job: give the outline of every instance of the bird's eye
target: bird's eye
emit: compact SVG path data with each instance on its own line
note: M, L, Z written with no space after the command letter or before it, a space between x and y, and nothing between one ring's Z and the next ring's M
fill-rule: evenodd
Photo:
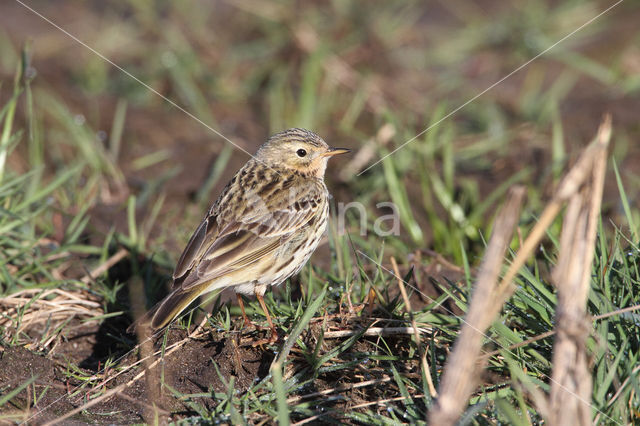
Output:
M298 149L296 152L296 154L300 157L305 157L307 155L307 151L304 149Z

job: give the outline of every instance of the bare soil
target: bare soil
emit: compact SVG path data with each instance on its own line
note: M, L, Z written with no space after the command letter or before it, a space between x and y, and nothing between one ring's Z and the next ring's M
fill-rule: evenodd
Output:
M219 335L208 334L198 339L187 339L179 350L166 356L151 372L157 379L162 370L164 383L181 394L210 394L208 398L198 398L208 408L213 408L216 403L213 392L227 392L227 384L233 377L235 390L240 393L245 391L256 381L265 377L273 357L272 352L249 346L240 346ZM5 389L15 388L34 376L34 383L11 400L16 413L29 409L28 423L39 424L58 417L86 403L87 389L82 387L83 382L69 375L67 363L60 360L65 357L69 363L76 361L80 366L83 362L71 359L63 355L83 356L87 352L81 351L66 354L59 352L54 359L21 347L8 347L0 355L0 388ZM154 404L169 412L191 412L189 406L165 389L159 401L149 400L146 379L142 378L114 396L73 417L69 424L84 424L88 422L102 424L124 424L144 421L143 412ZM101 392L127 383L141 371L137 367L119 375L116 369L108 369L104 372L77 368L77 372L84 373L83 377L91 377L95 372L99 379L109 380L105 386L98 386L89 392L91 396L99 396ZM187 337L183 332L172 330L167 341L168 346ZM96 338L94 334L72 339L78 346L85 346ZM119 362L118 366L127 366L136 362L138 354L132 353ZM0 414L10 414L8 406L4 406Z

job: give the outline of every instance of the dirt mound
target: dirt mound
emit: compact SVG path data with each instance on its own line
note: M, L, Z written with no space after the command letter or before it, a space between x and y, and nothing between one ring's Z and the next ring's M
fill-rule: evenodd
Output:
M198 394L198 402L210 409L216 405L215 393L228 392L228 385L232 379L235 392L244 392L256 381L266 376L273 357L271 352L248 346L240 346L231 338L213 334L208 334L196 339L187 339L183 331L171 331L166 344L167 348L178 343L179 349L166 355L143 377L134 381L130 386L68 420L66 424L105 423L129 423L143 421L143 412L154 405L167 412L178 412L183 415L193 411L189 404L189 395ZM42 423L60 416L82 405L106 391L131 382L141 371L140 366L124 370L113 368L104 372L94 372L76 367L71 368L65 363L53 360L22 347L12 347L0 353L0 392L6 395L28 381L33 382L19 391L2 410L1 415L23 422ZM162 388L160 401L152 401L149 397L148 383L155 383ZM119 367L131 366L138 361L138 354L131 353L119 363Z
M11 347L0 353L0 391L4 396L21 388L20 392L13 396L0 412L3 417L18 421L33 421L40 423L54 419L57 415L75 408L73 403L67 396L70 389L67 385L69 383L63 371L52 361L23 347ZM82 420L78 419L68 424L83 424Z

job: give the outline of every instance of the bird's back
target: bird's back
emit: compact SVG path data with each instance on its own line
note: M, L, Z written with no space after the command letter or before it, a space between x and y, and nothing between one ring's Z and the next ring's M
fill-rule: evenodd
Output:
M307 247L315 248L326 227L328 215L328 191L322 179L285 170L266 167L256 160L250 160L231 180L211 207L201 224L191 238L180 258L174 272L174 288L193 286L205 280L212 280L237 272L241 268L248 268L259 276L270 275L268 265L259 265L266 261L272 267L274 259L284 256L292 249L307 251ZM274 270L274 279L283 275L287 268L282 267L279 272ZM282 280L296 272L294 267ZM306 241L310 233L312 237L310 241Z

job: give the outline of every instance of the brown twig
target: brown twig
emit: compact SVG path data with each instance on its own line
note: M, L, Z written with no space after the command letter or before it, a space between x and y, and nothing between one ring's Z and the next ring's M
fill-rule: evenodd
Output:
M483 363L484 363L490 358L494 356L498 355L504 350L511 351L518 348L526 346L530 344L544 339L552 336L555 334L555 330L550 330L523 341L509 346L507 348L503 348L486 353L481 356L484 358Z
M631 380L636 380L637 375L640 371L640 365L637 365L631 372L628 376L618 387L618 389L614 395L610 397L607 403L607 407L611 407L617 400ZM603 413L600 410L594 419L593 424L600 424L599 419Z

